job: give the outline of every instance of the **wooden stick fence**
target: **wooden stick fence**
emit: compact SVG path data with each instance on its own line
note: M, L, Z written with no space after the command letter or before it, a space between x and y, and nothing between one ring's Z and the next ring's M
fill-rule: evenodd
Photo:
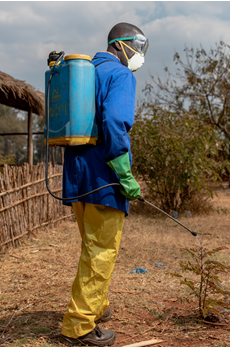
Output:
M3 170L3 175L0 171L0 250L3 247L14 247L20 245L22 237L26 237L31 234L34 235L34 231L44 227L51 223L57 223L67 218L74 220L74 215L71 207L63 206L61 201L55 199L47 192L45 181L45 163L40 163L35 166L30 166L27 163L20 167L4 165ZM61 196L62 186L62 166L57 165L53 167L50 163L48 169L49 185L51 189L57 196Z

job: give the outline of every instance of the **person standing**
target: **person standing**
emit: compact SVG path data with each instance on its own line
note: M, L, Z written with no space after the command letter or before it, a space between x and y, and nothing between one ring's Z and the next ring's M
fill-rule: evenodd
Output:
M97 52L91 63L95 66L96 105L96 118L99 134L99 141L97 145L72 146L66 147L64 160L63 177L63 197L75 197L107 184L119 182L121 187L114 186L108 187L86 197L71 202L73 207L82 240L81 253L77 274L72 286L71 297L67 312L63 317L62 341L71 345L90 345L99 346L112 345L115 340L115 331L99 328L98 323L107 321L111 319L111 311L107 293L119 248L124 220L129 210L129 201L139 198L141 194L140 186L131 173L131 166L132 158L130 146L129 131L134 123L136 82L133 72L140 68L144 62L144 57L148 48L148 40L140 29L130 23L118 23L110 31L108 35L108 46L106 52Z

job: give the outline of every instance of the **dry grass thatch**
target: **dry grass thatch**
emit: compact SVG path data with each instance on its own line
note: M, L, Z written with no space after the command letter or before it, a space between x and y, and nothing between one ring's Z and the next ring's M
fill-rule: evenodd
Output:
M25 81L18 80L7 74L0 71L0 103L12 107L25 111L27 111L31 108L33 113L38 115L45 116L45 97L44 93L37 91L29 84L24 82Z

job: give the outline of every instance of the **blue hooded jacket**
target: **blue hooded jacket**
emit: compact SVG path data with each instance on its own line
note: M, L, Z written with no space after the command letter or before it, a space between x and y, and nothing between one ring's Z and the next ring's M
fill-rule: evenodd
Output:
M63 197L66 198L78 196L107 184L119 182L118 176L106 163L129 151L130 163L132 159L130 148L130 141L128 133L134 123L135 107L135 100L136 80L132 72L120 62L118 58L107 52L98 52L91 62L95 65L96 110L96 120L98 127L100 140L98 145L68 146L65 150L63 174ZM86 197L79 199L81 201L94 204L109 206L124 211L127 216L129 205L128 199L119 192L119 186L113 186L101 190ZM70 201L62 204L71 205ZM73 200L72 202L77 202L78 200Z

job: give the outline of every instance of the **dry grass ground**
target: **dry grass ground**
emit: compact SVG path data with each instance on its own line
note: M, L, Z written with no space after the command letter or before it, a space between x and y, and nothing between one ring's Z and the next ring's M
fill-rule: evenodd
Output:
M113 319L102 326L106 328L111 328L117 332L115 347L127 345L132 343L155 338L163 340L158 346L167 347L172 346L176 347L187 346L193 347L206 346L222 347L229 346L229 310L221 310L221 320L213 324L204 323L196 317L197 302L181 303L180 298L187 296L187 290L179 285L179 280L166 275L166 272L180 272L179 267L180 251L181 247L190 247L195 245L196 239L187 231L170 220L162 217L146 213L145 204L138 202L139 208L135 205L133 209L139 212L132 213L126 218L119 255L115 267L109 291L109 297L113 313ZM0 255L1 270L0 275L0 345L5 346L31 346L48 347L63 346L55 336L61 333L62 318L70 298L70 289L76 273L80 251L80 239L75 222L67 222L58 226L39 232L36 237L25 240L23 246L17 249L11 249ZM218 196L213 199L214 210L221 212L216 212L206 215L178 218L181 222L197 232L202 240L210 249L219 246L229 246L230 227L229 200L230 189L224 189L215 186ZM224 263L229 265L229 250L218 253L218 259ZM147 270L147 274L130 274L136 267L141 267ZM223 275L223 288L229 289L229 275ZM157 260L165 266L156 266Z

